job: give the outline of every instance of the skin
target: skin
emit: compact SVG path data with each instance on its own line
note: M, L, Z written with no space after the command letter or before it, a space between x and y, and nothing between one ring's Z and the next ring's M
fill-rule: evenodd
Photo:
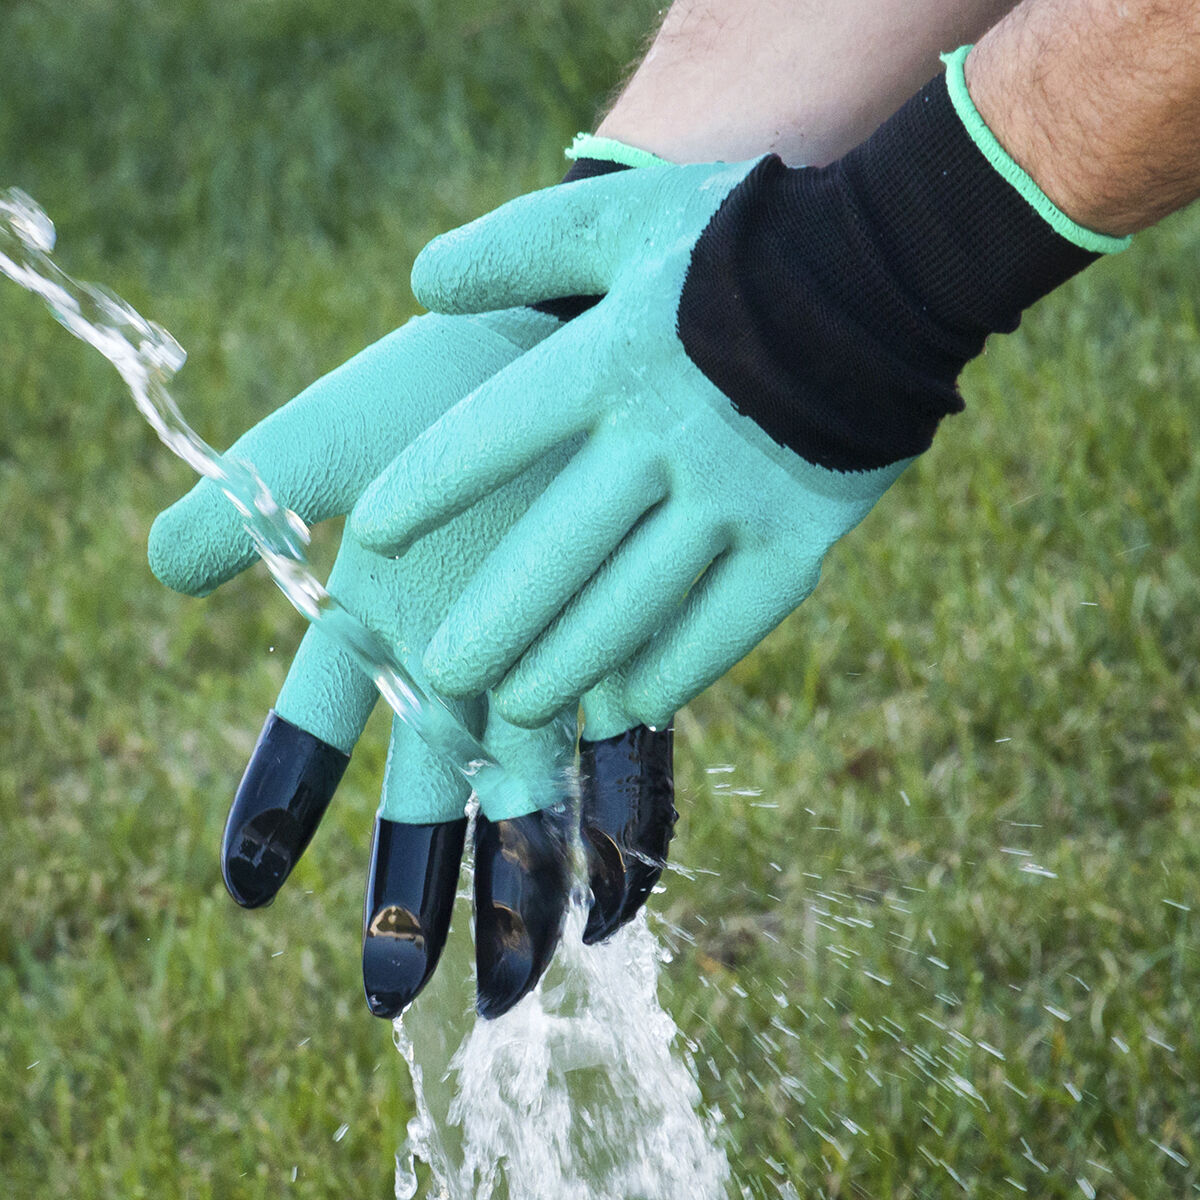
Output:
M1086 227L1117 235L1134 234L1200 196L1200 6L1189 0L1026 0L983 37L966 61L966 80L975 106L1006 149L1064 212Z
M791 165L824 165L857 145L939 69L938 53L977 39L1013 5L1009 0L710 0L676 0L646 55L596 132L655 153L673 162L743 161L771 151Z
M975 41L965 69L968 87L979 112L1004 147L1063 211L1088 228L1121 236L1147 227L1200 196L1200 6L1192 0L1026 0L1015 7L1001 0L863 0L859 3L776 0L676 0L644 58L597 131L676 162L739 161L772 151L791 164L823 165L858 144L939 68L938 53Z

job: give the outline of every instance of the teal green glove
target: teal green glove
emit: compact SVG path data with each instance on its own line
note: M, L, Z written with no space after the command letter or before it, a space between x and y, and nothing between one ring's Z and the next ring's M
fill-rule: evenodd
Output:
M559 325L553 316L520 309L478 318L416 318L314 385L241 438L229 453L252 462L277 499L312 524L347 512L372 476L445 409ZM460 718L523 787L505 794L501 811L490 797L476 822L476 912L479 1007L486 1016L502 1013L531 988L548 962L559 935L569 884L564 774L574 748L575 706L534 734L506 723L481 697L451 702ZM222 861L226 884L239 903L252 908L272 900L315 831L379 694L348 652L315 627L306 634L244 777L226 827ZM373 845L364 922L363 969L368 1005L379 1016L394 1017L412 1000L434 970L447 934L467 824L464 813L470 786L455 768L435 755L404 721L395 718ZM386 640L424 684L419 659L429 637L471 572L544 484L550 472L540 468L499 491L395 561L382 560L345 537L328 585L335 596ZM150 536L150 563L160 579L180 591L202 595L248 566L257 556L236 512L210 481L204 481L157 519Z
M828 546L860 521L907 461L860 473L837 472L800 458L739 412L689 357L677 333L681 297L695 241L754 165L651 168L584 182L523 198L426 248L414 268L414 287L422 301L438 309L473 310L501 304L507 296L539 298L577 292L607 294L604 300L494 378L418 438L365 494L352 515L352 530L367 545L391 554L582 434L588 439L477 572L428 646L425 663L435 687L457 697L493 687L493 705L511 721L534 727L619 666L623 676L616 722L632 718L656 726L736 662L811 592ZM589 714L588 736L604 737L615 731Z
M576 293L603 294L598 304L485 384L423 434L362 496L350 524L366 546L392 553L574 439L587 440L477 572L428 645L424 662L435 688L454 697L492 688L492 706L518 725L535 726L602 677L618 673L617 705L622 714L656 725L728 669L811 592L828 547L854 527L915 456L929 447L940 418L961 408L956 376L992 332L1015 329L1023 308L1123 241L1082 229L1056 208L987 131L965 88L965 48L946 58L947 72L929 83L860 147L824 169L789 169L772 155L750 163L649 167L530 195L428 245L413 268L417 298L437 312L473 312ZM594 139L584 139L576 151L595 155ZM590 716L593 737L607 731Z

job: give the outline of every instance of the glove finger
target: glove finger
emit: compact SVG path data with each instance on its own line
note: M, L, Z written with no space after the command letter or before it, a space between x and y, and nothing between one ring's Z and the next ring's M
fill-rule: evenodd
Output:
M271 902L309 843L349 762L350 756L283 719L273 709L266 721L238 789L225 826L221 858L223 879L230 894L242 907L255 908Z
M221 857L223 878L232 897L244 907L259 907L274 898L308 845L329 804L378 695L373 684L348 655L317 628L309 628L290 670L273 712L269 715L234 799L225 826Z
M452 762L425 743L412 726L397 716L393 716L379 815L387 820L410 824L435 824L462 816L472 789L470 782ZM443 701L453 716L473 734L479 736L482 731L484 700L476 698L470 701ZM428 682L418 675L418 683L425 688Z
M377 688L352 655L321 628L312 625L306 632L290 668L275 706L278 713L312 734L350 754L379 698ZM331 589L336 587L339 573L335 570L329 581Z
M725 545L722 530L669 501L639 524L529 648L494 691L491 703L509 719L525 726L536 724L622 665L677 611L691 586Z
M368 1008L373 1015L390 1020L400 1015L424 987L436 968L448 934L454 904L467 825L466 816L431 824L409 824L376 817L364 909L362 956L363 983Z
M519 785L523 796L480 794L481 811L476 818L474 864L477 1011L488 1019L506 1012L534 987L551 960L560 938L570 892L570 792L568 769L574 759L575 706L538 730L528 731L509 724L492 708L489 712L484 744Z
M502 766L513 785L502 791L485 788L478 788L481 811L493 822L510 819L567 802L570 792L570 772L574 762L577 722L577 704L573 702L536 729L526 729L510 723L489 703L484 742L485 748Z
M385 386L381 374L397 358L395 340L407 333L408 326L357 355L260 422L235 442L226 456L251 463L278 502L311 524L348 509L362 489L388 461L387 448L396 449L379 430L379 405L370 403L371 398L393 397L396 385ZM149 555L152 571L166 585L189 594L203 594L231 578L255 560L255 551L242 519L212 480L204 480L157 517L150 532Z
M626 536L637 521L666 495L667 479L659 464L636 450L621 448L610 452L609 439L602 436L590 440L537 499L476 572L430 641L423 661L434 687L448 695L474 695L498 681L539 633L544 630ZM542 721L580 691L563 693L560 703L546 707L539 715Z
M442 524L526 469L558 444L585 430L593 420L608 371L595 352L593 311L580 316L488 380L429 427L368 487L351 515L351 529L364 546L382 553L398 554L418 536ZM562 362L589 364L567 383L562 378Z
M630 224L638 228L652 188L644 177L662 174L651 167L564 184L518 198L486 215L427 244L414 263L411 280L413 293L424 306L439 312L477 312L575 295L595 295L605 292L631 241Z
M811 562L806 570L797 556L777 549L735 550L717 559L690 593L678 614L626 665L624 701L629 712L648 725L662 726L680 708L744 657L810 593L819 578L820 560Z
M674 806L673 731L669 724L657 730L641 724L602 740L580 739L581 833L592 899L582 939L589 945L602 941L631 919L645 902L662 874L678 814Z
M363 981L368 1008L376 1017L395 1018L414 1000L436 969L449 930L467 825L464 809L471 791L469 781L421 740L410 726L394 716L381 805L376 821L364 907L362 957ZM479 704L453 706L472 732L479 733Z
M494 317L468 320L430 316L414 319L332 371L243 435L227 453L254 465L278 502L310 525L347 512L369 482L409 443L455 402L512 361L524 348L499 331L511 327L519 337L540 336L555 323L501 322ZM256 558L241 518L212 481L204 480L157 518L150 532L149 553L152 570L168 586L189 594L203 594L237 574Z

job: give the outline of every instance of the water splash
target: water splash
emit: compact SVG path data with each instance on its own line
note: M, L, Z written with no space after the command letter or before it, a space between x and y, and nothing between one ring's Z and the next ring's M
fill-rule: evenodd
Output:
M185 421L167 387L186 359L185 352L167 330L141 316L131 305L101 286L72 279L51 260L56 231L50 218L28 195L16 188L0 191L0 272L43 300L57 320L76 337L100 351L117 369L141 413L163 443L200 475L213 480L241 516L255 548L281 591L300 613L351 652L393 710L431 746L471 780L475 791L498 796L518 786L438 698L425 693L385 642L336 600L310 570L306 554L310 531L296 513L279 504L250 463L215 451Z
M395 1023L395 1042L412 1075L417 1113L408 1126L408 1141L397 1159L396 1197L411 1200L419 1193L421 1172L430 1175L424 1195L442 1200L578 1200L581 1196L636 1197L640 1200L715 1200L728 1194L730 1175L720 1114L704 1108L691 1054L674 1020L658 1004L659 970L671 957L642 914L605 945L584 948L581 938L587 910L580 893L570 908L562 945L542 986L501 1020L475 1022L456 1049L449 1046L445 1021L458 1008L451 996L428 995ZM444 980L462 979L464 971L441 972Z

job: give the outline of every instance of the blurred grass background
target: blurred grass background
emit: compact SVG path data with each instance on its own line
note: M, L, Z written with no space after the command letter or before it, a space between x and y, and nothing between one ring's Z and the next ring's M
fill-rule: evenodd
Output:
M975 1195L1178 1197L1200 1191L1200 1061L1195 1024L1200 713L1197 701L1200 335L1196 310L1200 211L1175 218L1045 302L966 374L968 410L829 563L818 594L755 654L679 718L680 861L710 874L673 874L657 905L677 932L662 997L694 1044L705 1095L724 1112L736 1174L747 1194L885 1198ZM215 858L227 802L302 630L264 575L255 573L200 604L166 593L143 564L149 521L191 482L138 419L112 371L7 282L0 286L0 576L0 1006L0 1193L17 1197L387 1196L411 1098L386 1025L369 1019L359 993L359 905L384 727L378 716L320 836L278 905L250 917L225 899ZM176 392L192 423L218 446L411 312L407 268L426 238L561 173L560 149L616 83L653 19L653 4L301 1L9 0L0 15L0 185L27 189L58 223L64 268L107 284L176 333L191 355Z

